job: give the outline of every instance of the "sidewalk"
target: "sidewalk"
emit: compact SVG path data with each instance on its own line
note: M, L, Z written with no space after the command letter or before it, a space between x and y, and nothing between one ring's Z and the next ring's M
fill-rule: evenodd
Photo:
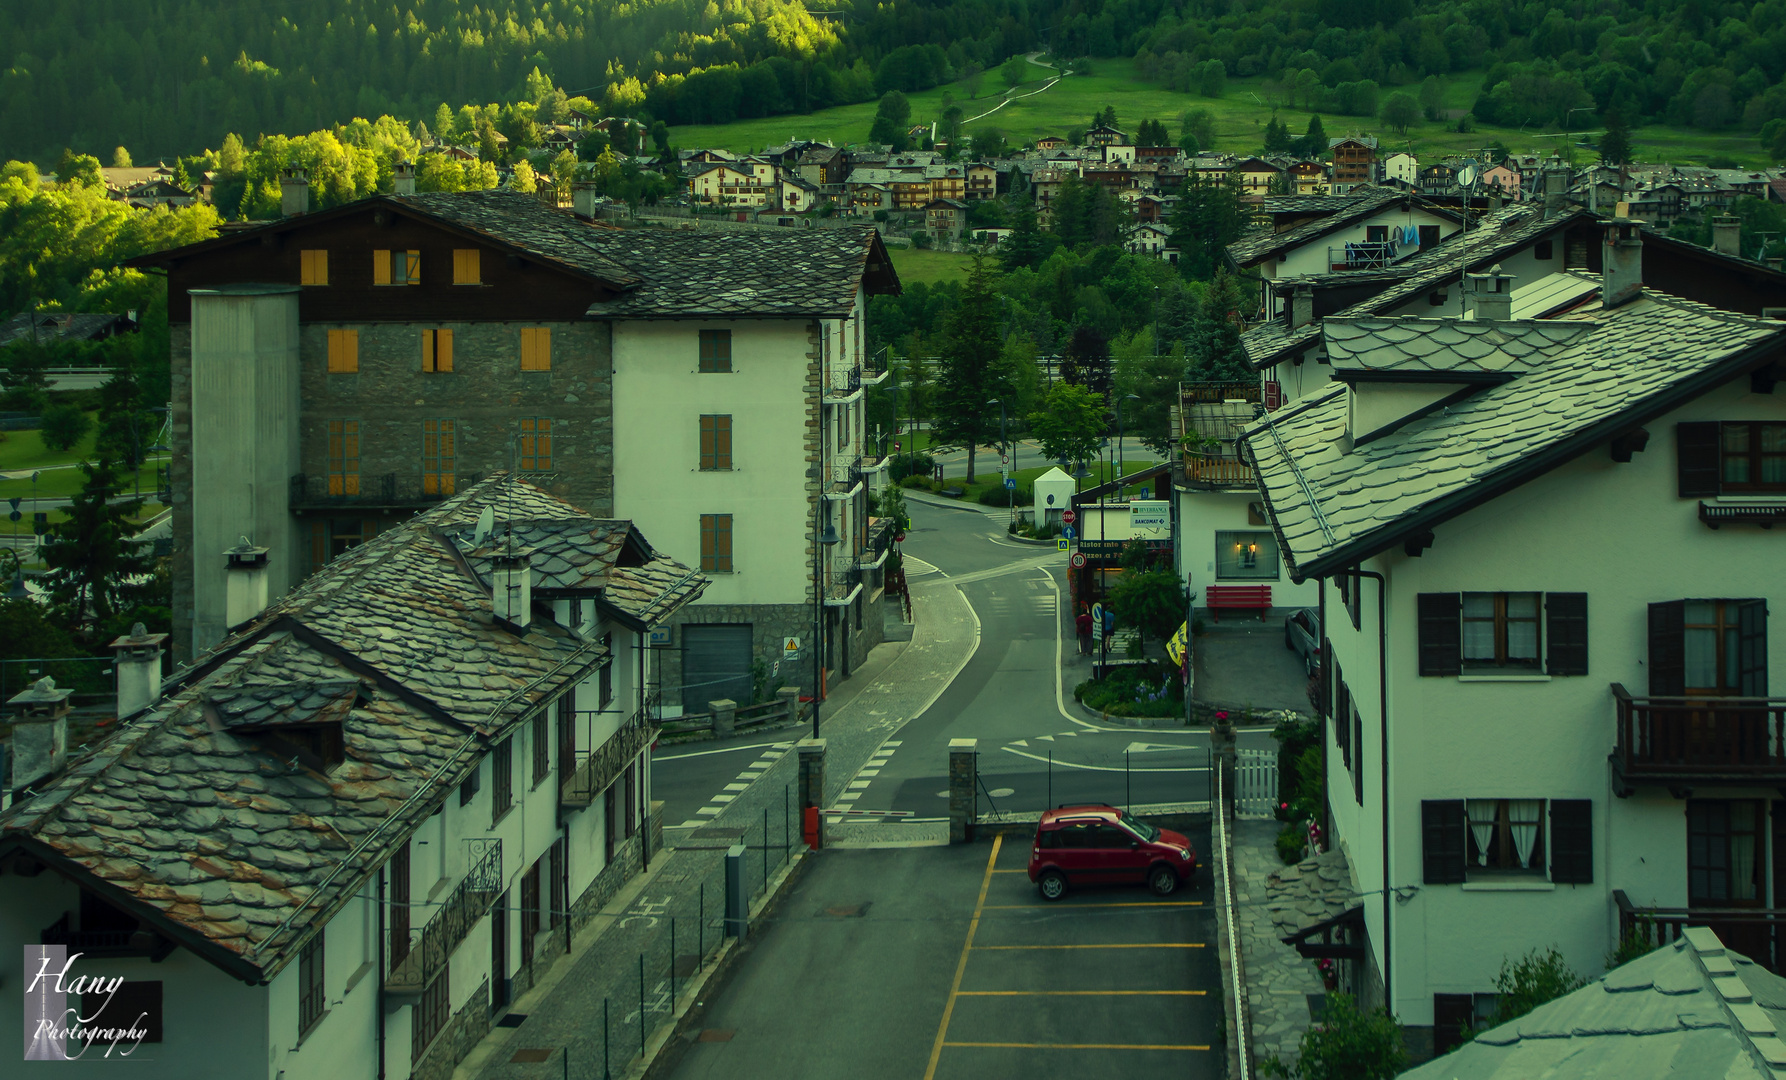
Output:
M675 1010L668 983L663 928L674 920L685 936L699 934L709 942L723 912L724 849L734 842L750 846L745 860L750 891L767 884L762 903L771 902L785 874L759 871L785 843L800 858L800 826L791 803L796 788L797 754L789 752L707 826L666 844L645 874L630 881L532 989L520 997L505 1020L518 1026L492 1028L453 1072L454 1080L530 1080L542 1074L533 1064L567 1053L566 1076L586 1078L603 1076L605 1003L614 1037L610 1060L614 1076L641 1075L638 1002L644 1000L649 1025L657 1025L657 1046ZM972 655L979 631L970 606L950 581L940 579L914 585L913 601L917 619L912 640L899 647L878 647L857 674L835 691L821 709L821 733L827 741L824 806L830 807L884 739L936 699ZM697 952L678 943L676 966ZM693 980L676 987L678 1000Z

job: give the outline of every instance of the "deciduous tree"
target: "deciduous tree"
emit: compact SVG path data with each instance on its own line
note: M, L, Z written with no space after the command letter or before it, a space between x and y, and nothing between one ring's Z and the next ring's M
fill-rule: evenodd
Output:
M976 253L957 306L949 319L943 344L941 368L937 379L936 412L932 427L940 440L963 445L967 451L967 480L974 483L976 449L998 437L998 411L987 406L990 399L1007 399L1013 388L1002 360L1003 338L998 295L994 292L992 279L982 256Z

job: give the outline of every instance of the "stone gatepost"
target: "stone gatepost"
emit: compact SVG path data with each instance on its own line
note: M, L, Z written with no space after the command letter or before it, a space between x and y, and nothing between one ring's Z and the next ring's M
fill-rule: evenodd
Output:
M775 694L782 704L785 719L790 722L798 721L801 716L799 697L800 692L798 687L779 687Z
M711 731L714 738L726 738L734 734L737 708L735 701L728 699L709 701L709 707L712 712Z
M951 843L968 843L973 841L977 804L977 738L951 739L949 746L949 834Z
M801 811L813 806L823 809L825 785L825 762L826 742L824 738L809 738L802 739L797 745L799 761L798 795Z

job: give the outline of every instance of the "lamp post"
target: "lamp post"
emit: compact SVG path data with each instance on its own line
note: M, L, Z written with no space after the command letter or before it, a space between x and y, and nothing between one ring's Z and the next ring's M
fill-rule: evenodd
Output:
M997 404L1000 410L1000 440L1001 462L1001 480L1005 482L1008 498L1008 511L1014 513L1014 488L1008 483L1009 475L1005 463L1008 459L1009 451L1006 439L1007 408L1002 399L997 398L988 400L987 405Z
M825 492L830 483L825 463L824 447L827 437L823 416L823 406L821 398L821 422L819 426L819 490L815 499L814 544L814 597L815 605L813 642L812 738L819 738L823 648L823 624L824 596L823 578L826 548L836 545L840 540L831 521Z

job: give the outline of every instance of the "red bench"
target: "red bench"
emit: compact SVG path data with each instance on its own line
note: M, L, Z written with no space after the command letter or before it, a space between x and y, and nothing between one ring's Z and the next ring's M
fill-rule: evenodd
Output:
M1204 605L1215 621L1219 622L1219 611L1224 609L1235 610L1259 609L1261 622L1265 620L1267 611L1272 605L1271 585L1211 585L1204 589Z

